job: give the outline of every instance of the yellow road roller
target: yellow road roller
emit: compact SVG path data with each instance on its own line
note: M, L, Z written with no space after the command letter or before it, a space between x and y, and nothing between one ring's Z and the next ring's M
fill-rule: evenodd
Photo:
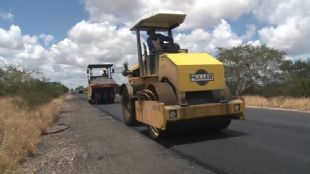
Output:
M118 85L117 84L113 79L112 77L112 73L114 73L114 69L112 68L113 64L89 64L87 67L88 80L88 84L89 84L87 88L88 100L90 104L103 104L114 103L115 97L115 90Z
M157 138L163 134L170 131L170 125L180 124L184 128L191 122L203 123L205 127L215 130L222 130L228 127L232 119L245 119L244 110L245 106L243 98L232 97L225 83L223 64L211 55L207 53L189 53L187 49L180 49L179 45L173 42L172 30L179 26L185 20L186 14L176 11L157 11L145 16L136 23L130 30L136 33L138 56L138 64L129 68L127 63L124 63L123 75L128 77L128 83L122 85L119 91L120 94L124 120L127 125L132 126L141 123L147 125L149 135L153 138ZM155 33L157 37L151 38L151 32ZM151 39L145 40L146 32ZM150 44L152 42L152 49Z

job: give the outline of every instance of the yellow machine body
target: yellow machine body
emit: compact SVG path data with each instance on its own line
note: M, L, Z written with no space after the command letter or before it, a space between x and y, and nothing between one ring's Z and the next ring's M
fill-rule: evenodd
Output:
M245 119L245 106L243 98L231 97L229 90L225 83L224 66L219 60L207 53L188 53L188 49L181 49L179 45L170 41L170 43L163 43L162 50L157 50L150 55L151 50L141 39L141 32L151 33L148 31L166 32L169 39L173 37L172 30L180 25L184 21L186 14L181 12L163 11L158 11L142 17L130 30L136 32L137 40L138 60L138 64L128 69L128 64L124 62L124 70L122 74L128 77L128 84L122 84L119 92L122 96L122 105L124 120L127 125L132 126L137 121L148 125L149 131L151 136L157 137L161 131L167 129L167 125L177 123L194 119L199 121L203 117L216 128L220 130L227 128L232 118L239 119Z
M165 103L161 101L135 101L135 108L137 121L147 124L165 131L167 123L181 120L192 119L207 117L222 116L232 117L239 119L244 119L244 100L240 99L231 100L226 103L210 103L182 106L181 98L185 96L186 92L193 92L219 90L224 91L225 87L224 70L223 64L212 56L206 53L179 53L177 54L163 54L160 56L159 63L158 76L134 77L130 77L129 80L130 84L135 85L143 85L147 86L150 84L162 81L163 79L168 80L170 84L172 84L175 89L178 104L174 105L165 105ZM197 79L191 80L192 74L195 77L210 75L209 81L206 83L198 84ZM138 70L139 67L135 65L131 69L131 71ZM172 113L176 115L171 115Z
M190 91L199 91L208 90L225 89L224 70L223 64L216 59L210 55L206 53L179 53L177 54L163 54L160 58L158 75L159 73L159 79L167 78L174 86L177 90L181 92ZM196 81L191 79L191 74L192 76L196 75L199 79L199 76L203 76L208 75L212 77L207 83L202 83L200 84ZM206 72L199 75L199 71Z
M244 120L245 118L244 112L245 108L244 104L244 100L240 99L236 99L227 103L215 103L195 105L185 106L175 105L171 105L165 106L165 104L159 101L135 101L136 118L138 121L157 128L162 130L166 130L166 125L170 122L174 122L189 119L195 119L199 118L224 116L225 117L231 117ZM240 109L236 110L236 107Z
M89 64L87 67L88 81L87 94L89 103L94 104L101 104L114 103L115 95L115 89L118 85L117 84L112 78L112 74L114 73L114 69L112 68L113 64ZM95 76L93 73L93 69L97 69L96 74ZM105 70L103 71L104 73L103 74L99 73L98 74L99 70Z

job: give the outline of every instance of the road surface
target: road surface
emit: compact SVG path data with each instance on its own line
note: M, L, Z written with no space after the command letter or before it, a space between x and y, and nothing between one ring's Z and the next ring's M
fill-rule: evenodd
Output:
M273 174L277 173L286 174L291 173L306 174L310 174L310 114L298 112L281 111L249 108L245 110L247 117L245 121L233 120L229 128L219 133L192 133L177 135L163 139L158 142L167 148L181 154L216 173L243 174ZM113 116L116 120L123 121L121 106L118 100L116 103L105 105L93 105L97 107ZM134 127L139 133L146 134L146 127ZM86 101L86 96L80 94L80 97Z

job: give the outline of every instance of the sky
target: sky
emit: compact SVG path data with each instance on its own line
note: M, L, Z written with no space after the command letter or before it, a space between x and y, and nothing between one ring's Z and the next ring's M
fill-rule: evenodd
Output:
M28 70L39 71L43 76L51 81L58 81L72 88L87 84L86 65L94 63L113 63L117 67L121 67L125 61L132 65L137 63L136 42L134 33L129 31L130 27L140 18L144 15L157 10L175 10L185 12L187 16L183 24L173 32L174 40L181 45L181 48L186 48L191 52L208 52L216 55L216 47L222 47L229 48L235 46L248 44L257 45L265 44L270 47L288 52L288 58L305 58L310 57L310 0L182 0L158 0L154 1L144 0L57 0L50 1L44 0L0 0L0 66L4 64L13 64L21 66ZM115 80L120 83L125 80L119 73L122 68L116 68Z

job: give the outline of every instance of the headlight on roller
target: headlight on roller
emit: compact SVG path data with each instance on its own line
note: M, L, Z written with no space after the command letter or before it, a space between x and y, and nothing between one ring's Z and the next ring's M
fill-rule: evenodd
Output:
M234 104L234 112L240 112L240 104Z

